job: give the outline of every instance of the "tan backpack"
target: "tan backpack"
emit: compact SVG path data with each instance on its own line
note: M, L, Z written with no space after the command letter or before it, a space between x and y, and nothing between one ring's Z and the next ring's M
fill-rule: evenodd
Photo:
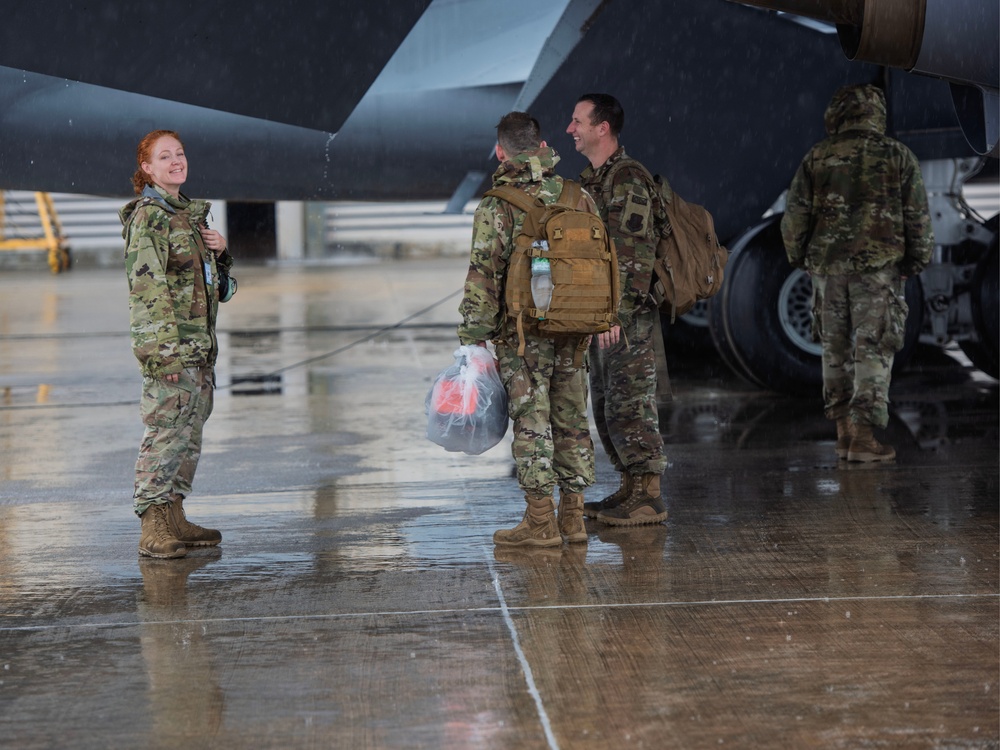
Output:
M651 291L653 298L664 312L669 311L671 324L680 315L687 313L698 301L712 297L721 289L729 252L718 240L711 214L702 206L686 202L672 190L666 179L657 174L654 178L638 161L626 159L613 166L613 172L625 166L633 166L641 170L649 182L655 189L666 210L667 221L661 229L654 266L655 278Z
M516 320L519 341L518 354L524 354L524 332L528 330L542 336L586 335L608 331L616 323L619 300L619 272L616 252L605 225L597 214L576 209L582 196L582 189L578 183L565 179L562 192L555 202L547 204L510 185L489 190L485 194L508 202L527 213L510 258L506 278L505 301L508 315ZM543 256L549 258L553 290L548 311L536 310L531 291L531 260ZM575 360L580 367L587 342L585 337ZM549 250L543 251L532 245L537 240L547 240Z

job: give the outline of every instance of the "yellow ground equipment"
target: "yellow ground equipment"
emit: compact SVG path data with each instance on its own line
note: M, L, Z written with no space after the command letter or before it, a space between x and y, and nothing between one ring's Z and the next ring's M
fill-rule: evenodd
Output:
M0 250L48 250L48 265L54 274L70 269L69 249L50 194L45 192L34 192L37 209L37 219L43 233L42 237L8 237L9 227L9 218L4 191L0 191ZM33 215L23 211L21 215L31 215L33 230L36 229Z

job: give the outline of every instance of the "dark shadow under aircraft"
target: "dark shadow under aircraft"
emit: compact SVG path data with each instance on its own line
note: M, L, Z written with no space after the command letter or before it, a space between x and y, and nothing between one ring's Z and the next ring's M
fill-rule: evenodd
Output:
M720 234L732 251L725 291L671 332L706 328L724 360L750 381L781 390L812 389L819 378L818 349L808 338L808 281L787 267L775 231L781 197L801 156L823 135L822 114L834 90L843 83L876 81L886 86L892 134L909 145L940 180L943 207L935 224L941 246L933 271L911 286L911 340L957 341L979 367L998 375L996 223L971 215L960 202L961 182L974 174L995 174L997 133L997 0L672 0L647 4L614 0L506 0L372 0L364 3L304 0L294 4L178 1L167 7L100 0L77 6L45 0L30 3L1 1L0 15L0 188L128 196L136 142L146 131L162 127L180 130L194 165L189 192L238 202L445 199L456 212L485 187L498 117L515 108L538 116L548 141L562 153L561 173L573 177L585 164L563 132L578 95L594 90L616 94L628 113L623 141L630 153L669 178L680 194L711 209Z

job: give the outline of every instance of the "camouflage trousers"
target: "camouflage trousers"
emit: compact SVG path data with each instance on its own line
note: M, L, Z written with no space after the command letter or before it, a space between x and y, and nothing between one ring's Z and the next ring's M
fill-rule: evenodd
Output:
M633 474L660 474L667 468L656 403L657 373L653 338L658 310L636 314L633 323L623 329L618 343L607 349L599 349L596 335L590 347L590 377L591 397L596 425L601 442L617 472Z
M849 416L853 421L884 428L888 422L889 389L894 355L903 345L908 308L904 296L904 283L894 266L867 274L849 275L812 276L814 328L822 345L823 392L826 417L833 420Z
M177 384L162 379L144 377L140 410L145 429L136 464L135 477L134 510L140 516L150 505L166 503L172 494L189 495L201 452L204 423L212 412L214 393L214 372L212 367L187 368L181 372Z
M581 339L553 340L528 335L523 357L517 356L517 346L501 342L496 345L500 376L507 392L509 413L513 421L513 438L512 451L520 487L525 491L551 494L556 486L572 492L580 492L595 482L594 451L587 415L587 387L584 369L575 367L573 360Z

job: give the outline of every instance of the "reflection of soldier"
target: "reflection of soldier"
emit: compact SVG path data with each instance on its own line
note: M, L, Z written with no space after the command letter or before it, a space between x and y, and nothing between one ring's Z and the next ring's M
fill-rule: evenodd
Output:
M621 276L620 326L597 336L591 346L590 384L595 421L604 449L621 477L619 490L600 501L585 504L585 514L608 524L629 526L658 523L666 519L667 512L661 496L660 479L666 466L656 404L657 377L654 344L659 312L650 294L658 231L665 221L665 212L643 172L618 144L618 137L624 123L624 113L618 101L608 94L587 94L580 97L567 130L576 143L576 149L591 161L580 177L586 189L591 193L616 245Z
M677 676L686 666L678 656L672 619L661 607L629 607L629 603L643 604L676 600L672 568L668 563L669 527L659 524L632 528L598 525L599 541L616 549L595 554L595 546L568 545L560 549L506 550L497 546L494 551L498 572L508 607L545 607L547 611L521 612L516 621L520 643L542 693L558 691L560 710L555 726L564 747L611 747L630 734L637 745L653 747L666 746L659 726L655 732L637 731L634 719L655 704L662 712L663 691L676 684ZM507 690L518 690L514 700L523 700L519 684L503 680ZM596 590L607 596L606 606L594 607ZM597 656L582 660L581 649Z
M599 527L597 534L599 540L605 544L614 545L621 549L622 562L621 571L621 589L634 596L641 597L646 593L654 597L661 597L673 587L673 569L667 564L669 533L669 527L659 524L640 529L627 530L620 528Z
M143 657L149 681L154 741L149 746L179 746L186 743L209 744L221 727L224 705L224 695L219 683L210 649L204 642L202 624L192 621L187 602L187 579L190 573L218 558L218 552L213 556L194 556L171 562L143 557L138 560L143 580L143 591L138 604L138 613L142 622L140 638Z
M838 89L824 114L828 137L812 148L800 164L788 192L786 213L780 225L789 262L812 275L814 325L822 345L825 415L837 423L837 454L854 462L886 461L895 458L895 449L874 439L872 427L884 428L888 421L888 392L894 354L903 346L907 308L904 298L905 278L920 272L930 261L934 244L927 199L917 159L906 146L885 135L886 109L884 93L874 85L853 85Z
M514 428L513 452L520 486L528 505L522 521L515 528L496 531L493 543L512 546L560 546L563 535L569 542L586 542L587 536L583 521L583 490L594 482L594 453L586 413L587 387L583 370L575 365L574 356L584 337L570 336L555 340L526 331L524 356L518 356L518 330L504 307L506 273L515 238L524 222L525 212L501 199L487 195L476 210L470 266L460 310L463 320L457 332L462 343L484 345L488 339L495 342L501 377L507 391ZM557 200L563 189L563 180L553 172L559 156L541 140L537 121L526 113L514 112L505 115L498 125L496 155L501 164L493 176L493 187L511 185L548 204ZM592 199L581 191L578 208L596 213ZM559 515L555 515L553 493L557 484L560 488Z
M567 545L562 547L512 549L504 546L495 546L494 557L497 562L509 564L519 573L517 578L512 577L505 582L505 587L513 589L516 580L519 594L523 593L528 603L534 605L553 604L586 604L591 602L586 580L587 572L586 562L587 545Z

